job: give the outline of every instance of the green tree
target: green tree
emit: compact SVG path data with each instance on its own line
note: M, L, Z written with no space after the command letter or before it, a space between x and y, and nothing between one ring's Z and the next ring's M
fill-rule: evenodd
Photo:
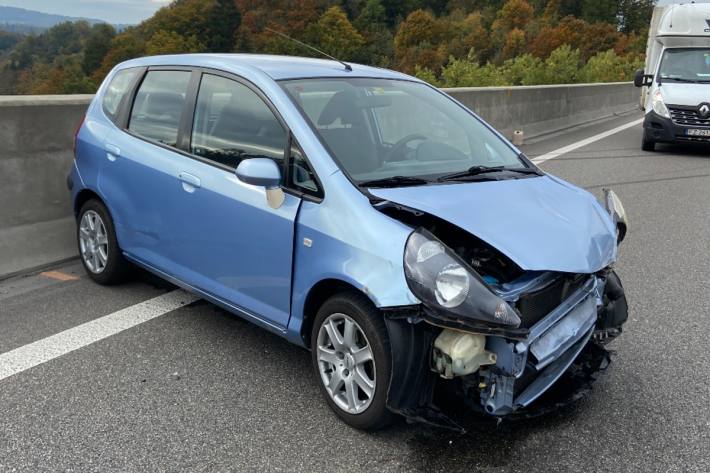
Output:
M556 84L575 83L580 69L581 56L579 50L573 49L568 45L563 45L553 51L545 61L545 84Z
M580 79L584 82L606 82L627 81L632 80L635 70L643 68L643 56L635 54L628 54L624 56L620 56L615 53L613 49L599 53L589 59L580 72Z
M184 53L190 53L199 52L205 50L205 46L197 40L196 36L191 36L186 38L172 31L167 32L160 30L153 35L148 41L145 46L145 51L147 55L175 54Z
M102 23L93 26L84 46L84 55L82 63L82 68L85 74L90 75L101 66L102 59L108 52L110 48L112 40L116 33L113 26Z
M655 4L655 0L619 0L618 15L620 19L619 29L624 33L637 32L641 32L649 27L652 14Z
M129 29L117 35L112 39L110 49L102 61L101 65L92 75L93 80L97 83L101 82L111 69L117 64L123 61L144 55L145 51L145 43L141 37L133 30Z
M311 41L315 43L321 50L341 60L356 60L362 55L362 48L365 42L363 37L353 26L348 19L344 11L339 6L333 6L326 10L316 23L310 28L307 35Z

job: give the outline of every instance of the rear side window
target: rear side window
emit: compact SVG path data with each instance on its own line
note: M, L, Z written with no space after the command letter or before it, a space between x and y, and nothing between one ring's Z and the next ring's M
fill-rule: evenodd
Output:
M128 129L139 136L171 146L176 146L180 121L184 107L191 73L187 71L148 71L136 95L131 114Z
M203 74L197 100L191 144L191 152L195 155L235 169L241 160L257 157L267 157L282 164L288 134L264 101L250 88L236 81L209 74Z
M102 106L105 113L114 123L116 123L121 104L127 93L133 81L139 73L139 69L131 68L118 71L111 80L104 94L102 101Z

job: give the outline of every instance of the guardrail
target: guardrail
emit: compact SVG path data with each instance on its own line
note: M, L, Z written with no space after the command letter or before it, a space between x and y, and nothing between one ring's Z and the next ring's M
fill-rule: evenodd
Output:
M92 95L69 95L65 96L0 96L0 175L3 184L0 191L0 278L10 273L70 257L75 254L72 214L65 178L73 158L73 134L91 99ZM631 83L609 83L518 87L468 88L443 89L449 94L473 110L506 135L517 129L523 129L528 137L558 130L638 108L638 93Z

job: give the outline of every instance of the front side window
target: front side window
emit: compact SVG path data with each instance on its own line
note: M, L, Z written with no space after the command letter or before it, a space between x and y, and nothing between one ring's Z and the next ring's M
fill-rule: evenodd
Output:
M706 48L700 49L667 49L664 52L659 71L659 79L662 81L668 81L698 83L710 83L710 49Z
M354 78L350 79L306 79L283 81L281 85L301 110L342 168L358 183L391 178L413 177L430 180L478 168L501 170L517 170L525 166L514 149L482 123L453 101L424 84L406 81L383 79Z
M111 80L107 87L102 100L102 107L107 116L115 123L117 119L121 104L129 89L133 81L139 73L139 69L135 68L131 68L118 71Z
M264 157L272 159L282 165L287 137L287 133L264 101L250 88L236 81L222 77L204 73L201 83L196 106L190 151L195 155L226 166L234 170L241 160L257 157Z
M160 71L148 71L138 91L132 109L128 129L134 133L142 137L171 146L176 146L180 121L184 109L191 72L185 71Z

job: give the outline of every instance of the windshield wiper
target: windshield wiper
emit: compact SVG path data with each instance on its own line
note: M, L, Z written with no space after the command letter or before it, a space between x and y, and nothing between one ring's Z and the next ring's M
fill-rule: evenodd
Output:
M359 186L364 187L390 187L407 186L428 184L430 181L422 178L407 176L392 176L384 178L363 181L359 183Z
M674 77L666 77L662 76L661 78L664 80L670 80L679 82L690 83L697 83L698 81L696 80L684 78Z
M484 174L500 172L511 172L521 174L531 174L540 175L539 171L533 168L508 168L501 166L490 167L484 166L474 166L464 171L443 175L436 179L440 182L478 176Z

